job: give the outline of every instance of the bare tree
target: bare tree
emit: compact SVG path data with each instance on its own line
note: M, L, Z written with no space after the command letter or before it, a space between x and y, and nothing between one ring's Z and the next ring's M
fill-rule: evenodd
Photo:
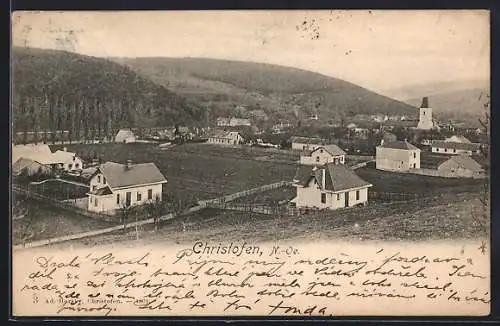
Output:
M483 188L480 199L482 206L482 210L476 214L471 214L476 225L484 235L486 238L489 233L490 217L490 142L490 97L488 93L485 97L486 99L483 104L485 111L483 117L478 119L486 139L486 144L482 144L481 150L482 156L486 162L485 167L486 178L484 180ZM485 248L487 242L483 241L481 248Z
M160 196L156 196L153 200L148 201L145 205L145 210L147 211L148 215L152 217L153 218L155 230L158 230L159 226L160 219L162 215L165 211L165 203Z
M126 203L126 201L125 201L120 204L120 213L121 223L123 223L123 229L125 230L127 225L127 221L131 218L134 212L134 207L131 205Z

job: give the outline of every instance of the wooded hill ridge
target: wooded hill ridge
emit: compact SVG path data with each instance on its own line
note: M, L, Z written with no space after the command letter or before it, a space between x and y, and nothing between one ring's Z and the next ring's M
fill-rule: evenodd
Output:
M69 130L77 133L91 129L105 133L110 129L139 126L144 127L161 126L175 123L190 124L204 120L203 110L197 105L146 78L140 76L127 67L103 58L92 57L63 51L38 49L14 48L12 52L12 110L14 131L55 130Z
M382 113L408 115L417 113L417 108L378 94L343 80L300 69L268 64L210 59L182 58L100 58L56 50L16 48L12 51L13 130L17 132L41 130L68 130L79 135L90 131L105 134L122 127L145 127L184 125L202 125L221 116L251 118L254 122L271 121L286 119L292 122L317 114L321 120L341 120L345 115Z
M200 58L112 58L111 60L128 66L138 73L182 95L192 97L198 102L211 109L212 116L238 115L242 117L280 119L301 119L317 113L320 119L340 119L340 115L388 113L405 115L412 114L417 115L418 111L415 107L376 93L364 88L340 79L301 69L263 63L247 62ZM244 105L248 109L233 111L236 105Z

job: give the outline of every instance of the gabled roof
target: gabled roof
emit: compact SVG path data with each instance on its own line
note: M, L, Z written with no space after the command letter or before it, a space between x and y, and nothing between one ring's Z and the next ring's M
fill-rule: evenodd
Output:
M319 168L313 168L306 166L302 166L298 168L294 180L302 186L306 187L313 178L321 188L322 187L323 181L323 170L326 172L324 173L325 179L325 186L323 190L337 192L356 188L373 186L371 184L363 180L355 174L355 172L342 164L329 163Z
M42 166L41 165L40 163L28 158L20 157L12 166L12 167L11 171L13 175L17 175L18 174L24 169L29 166L34 165Z
M476 143L470 143L452 142L448 141L448 142L440 140L441 141L433 141L432 143L432 147L438 148L455 149L466 150L475 151L479 150L481 145Z
M459 135L455 135L453 136L446 139L445 138L445 142L455 142L468 143L472 143L466 137Z
M100 196L113 194L109 186L106 186L101 188L88 192L88 194Z
M465 155L457 155L452 157L447 160L447 161L440 164L440 166L445 163L448 162L453 162L457 164L460 167L464 169L469 170L473 172L480 172L484 171L480 164L469 156Z
M216 131L210 135L210 138L217 138L232 139L232 137L230 136L237 134L241 136L239 137L242 137L240 133L236 131Z
M317 145L322 145L326 144L326 140L320 138L314 137L306 137L294 136L290 138L290 142L295 143L299 143Z
M120 129L117 134L116 137L133 137L135 136L131 129Z
M113 189L136 186L147 184L162 183L166 183L167 181L163 175L154 163L150 163L134 164L129 167L125 164L121 164L113 162L106 162L98 167L96 173L99 171L105 176L110 187Z
M303 150L303 155L307 156L311 156L312 154L313 153L319 150L323 149L325 150L333 156L339 156L344 155L347 153L341 149L341 148L334 144L329 144L331 145L322 145L318 147L311 151L308 150L304 151Z
M379 147L384 148L398 149L409 150L419 150L419 148L406 141L383 141L379 146Z
M73 159L73 157L76 157L76 153L75 153L64 151L59 150L52 154L55 160L60 160L61 162L65 162Z

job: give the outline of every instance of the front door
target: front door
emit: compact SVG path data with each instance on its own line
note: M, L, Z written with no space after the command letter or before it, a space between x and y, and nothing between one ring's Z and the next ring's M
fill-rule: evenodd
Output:
M347 192L345 192L345 207L349 207L349 193Z
M127 192L126 195L126 205L127 207L131 205L131 192Z

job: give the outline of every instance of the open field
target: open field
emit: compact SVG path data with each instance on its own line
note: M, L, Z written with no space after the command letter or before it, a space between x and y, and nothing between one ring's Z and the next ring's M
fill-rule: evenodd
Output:
M374 185L369 191L396 193L407 194L436 194L443 193L450 194L466 192L478 193L482 190L485 181L476 179L464 179L442 178L404 173L396 173L377 170L371 167L366 167L355 170L358 176Z
M20 196L16 196L16 201L23 201L23 206L28 214L22 219L12 221L12 241L13 245L22 244L23 240L28 242L84 232L109 227L117 224L90 218L84 216L54 207L48 204L23 198Z
M186 199L191 201L209 199L236 192L284 180L292 180L295 172L294 158L290 152L271 151L263 149L246 147L233 148L202 144L189 144L177 146L167 150L163 150L152 144L83 144L67 145L68 151L73 151L82 156L95 156L100 157L105 161L111 161L123 163L130 159L135 163L154 162L166 177L168 182L164 190L176 197ZM257 159L264 156L271 157L271 159L266 161ZM283 164L285 160L289 160L290 164ZM272 157L276 157L277 161L273 161Z

